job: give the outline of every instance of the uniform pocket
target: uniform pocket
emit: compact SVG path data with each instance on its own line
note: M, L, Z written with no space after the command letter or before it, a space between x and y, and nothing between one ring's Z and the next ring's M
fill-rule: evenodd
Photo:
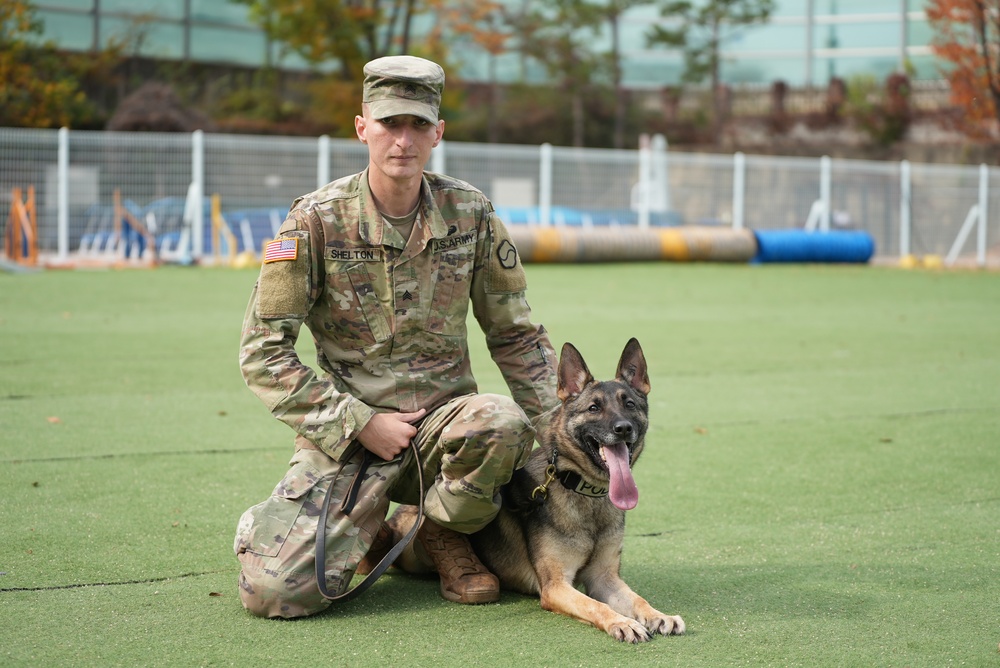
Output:
M359 263L345 266L344 262L335 262L327 259L325 268L327 277L326 292L330 310L329 323L340 341L348 346L363 347L385 341L390 335L387 318L370 273L365 263Z
M432 301L426 327L428 331L444 335L455 336L465 333L470 290L474 264L475 244L468 244L437 253L436 268Z
M237 553L248 551L259 555L272 557L277 556L281 549L290 539L294 540L292 530L298 522L304 506L309 500L309 494L319 483L322 476L316 468L307 462L299 462L292 466L267 500L247 510L241 518L237 531L235 547ZM311 521L315 526L315 517Z

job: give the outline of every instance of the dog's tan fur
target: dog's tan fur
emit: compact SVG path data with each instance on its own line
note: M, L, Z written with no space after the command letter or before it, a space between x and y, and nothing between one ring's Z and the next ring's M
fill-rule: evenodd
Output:
M626 512L612 503L610 496L586 496L546 476L556 450L555 467L560 476L570 471L592 489L609 489L610 466L604 462L604 447L627 446L626 469L635 463L644 446L644 437L648 424L647 394L650 388L644 355L636 339L630 340L623 351L614 381L595 381L578 351L570 344L565 344L560 358L558 395L562 402L540 434L541 446L533 451L525 467L516 472L503 492L504 506L491 524L470 537L478 557L497 575L503 588L539 597L542 607L592 624L618 640L635 643L648 640L655 634L676 635L685 633L685 623L679 616L662 614L629 588L619 575ZM397 535L407 530L417 518L414 507L401 507L391 520ZM408 571L426 570L412 553L396 563ZM636 500L617 501L626 506ZM619 473L631 481L630 472ZM581 584L586 594L575 588Z

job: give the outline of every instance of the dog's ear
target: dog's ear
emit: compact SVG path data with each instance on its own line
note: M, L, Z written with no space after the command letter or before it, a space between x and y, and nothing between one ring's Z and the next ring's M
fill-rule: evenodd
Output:
M639 342L633 337L627 342L620 359L617 371L617 378L624 381L643 394L648 394L651 390L649 381L646 361Z
M581 355L573 345L567 342L562 347L558 368L558 379L557 396L562 402L571 397L578 396L586 385L594 380L588 368Z

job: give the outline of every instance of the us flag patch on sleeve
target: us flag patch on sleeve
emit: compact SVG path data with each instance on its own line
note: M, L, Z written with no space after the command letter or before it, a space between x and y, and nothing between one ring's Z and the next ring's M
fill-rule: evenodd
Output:
M264 264L281 261L292 261L297 259L297 245L298 239L294 238L289 239L278 239L268 242L265 247L263 259Z

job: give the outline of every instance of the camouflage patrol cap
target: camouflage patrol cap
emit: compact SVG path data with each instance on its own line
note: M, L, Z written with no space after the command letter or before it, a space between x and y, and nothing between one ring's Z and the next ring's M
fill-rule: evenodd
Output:
M445 76L443 69L435 62L412 56L392 56L375 59L364 66L364 81L363 102L369 105L371 115L375 118L384 118L396 115L409 114L421 117L432 123L437 123Z

